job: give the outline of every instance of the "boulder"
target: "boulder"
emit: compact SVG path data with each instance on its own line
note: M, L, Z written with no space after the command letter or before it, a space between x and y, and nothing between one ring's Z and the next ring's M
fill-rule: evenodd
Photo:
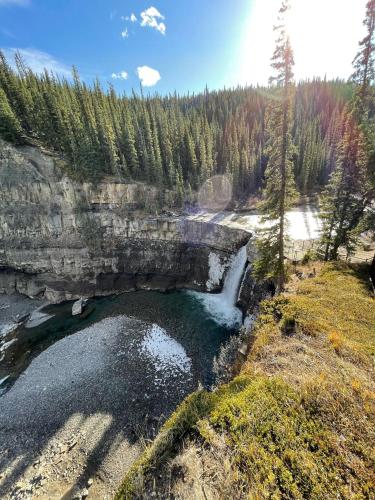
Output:
M86 300L81 297L81 298L74 302L72 308L72 316L81 315L87 303L87 300Z

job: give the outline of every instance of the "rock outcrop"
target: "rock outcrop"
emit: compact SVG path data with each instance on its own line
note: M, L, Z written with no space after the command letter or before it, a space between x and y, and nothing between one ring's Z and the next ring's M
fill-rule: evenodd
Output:
M263 280L257 280L254 276L251 261L250 262L245 270L238 296L237 305L245 314L253 314L256 310L261 301L268 297L274 296L275 290L274 286L271 281Z
M105 179L96 184L75 181L67 175L62 161L32 146L16 148L0 141L0 292L19 292L33 297L42 296L54 302L63 300L140 289L153 289L164 290L185 287L203 290L220 290L228 258L252 237L249 232L216 223L209 223L176 216L157 217L146 215L143 208L159 195L156 189L140 183L127 184L113 179ZM217 267L213 272L209 269L213 261ZM217 279L213 284L212 275Z

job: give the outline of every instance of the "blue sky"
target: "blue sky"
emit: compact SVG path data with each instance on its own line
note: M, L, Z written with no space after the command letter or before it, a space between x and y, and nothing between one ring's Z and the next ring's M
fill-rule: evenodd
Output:
M273 45L272 27L280 0L15 0L0 0L0 46L9 56L13 49L20 49L29 64L37 70L44 66L66 75L74 63L85 81L90 81L97 75L103 82L111 81L119 91L129 91L133 88L139 89L140 77L146 90L168 93L176 90L180 93L201 91L206 84L212 89L250 83L265 83L269 74L269 62ZM362 21L366 0L295 0L290 26L296 54L296 78L319 76L349 77L351 61L355 54L358 40L362 35Z

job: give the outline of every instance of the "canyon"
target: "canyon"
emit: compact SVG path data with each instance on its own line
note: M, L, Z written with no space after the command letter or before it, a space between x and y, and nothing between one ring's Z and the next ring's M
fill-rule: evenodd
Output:
M0 148L0 268L0 292L18 292L31 297L42 297L54 303L85 296L89 297L142 289L162 291L181 288L188 288L203 291L219 291L232 254L251 239L252 233L246 229L211 221L197 220L193 217L172 214L147 215L144 207L158 196L158 190L141 183L127 183L112 179L102 179L95 184L76 181L66 173L66 167L61 160L33 146L14 147L1 141Z
M0 142L0 292L3 298L0 302L0 377L2 408L0 412L1 490L6 498L29 498L45 494L53 496L57 490L73 497L90 484L90 495L102 497L115 491L124 474L140 452L139 435L151 437L183 398L201 384L210 388L215 378L213 367L223 345L239 330L248 300L255 286L251 278L241 282L252 253L252 231L232 225L214 213L208 221L194 213L175 214L169 211L151 215L147 209L159 196L159 190L141 183L127 183L111 178L100 179L97 183L80 182L58 157L33 146L16 147ZM72 301L81 297L91 298L89 305L95 311L87 318L71 317Z
M0 391L2 407L0 413L0 486L5 498L25 499L64 492L69 497L84 497L89 486L91 498L103 498L114 493L124 475L141 451L141 440L153 437L168 416L184 398L198 387L212 388L231 362L240 356L241 336L249 334L257 305L269 291L267 284L257 282L251 273L255 254L254 242L259 220L257 213L209 212L195 208L176 214L168 210L150 213L161 193L154 187L106 177L90 183L80 181L61 159L35 146L16 147L0 141L0 315ZM289 214L295 235L304 238L313 237L316 231L314 213L297 210ZM72 301L82 297L90 298L88 306L92 312L88 317L71 317Z

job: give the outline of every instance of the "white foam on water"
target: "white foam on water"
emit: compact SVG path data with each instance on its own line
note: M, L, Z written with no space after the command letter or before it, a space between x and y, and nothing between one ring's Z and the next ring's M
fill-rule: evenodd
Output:
M32 312L28 320L25 325L26 328L33 328L40 325L53 317L54 316L40 311L44 306L44 305L40 308L39 308Z
M0 337L4 336L10 333L17 328L18 324L16 323L0 323Z
M219 324L229 328L233 328L241 324L242 314L239 309L228 304L221 294L208 294L193 291L189 293L195 296L204 306L208 314Z
M241 282L247 257L247 252L246 247L244 245L232 259L228 273L225 280L222 292L219 294L202 293L193 291L188 293L197 298L204 306L209 315L219 324L229 328L233 328L240 325L242 321L242 313L236 306L238 292Z
M297 208L292 210L287 213L288 226L287 230L289 235L292 240L308 240L320 238L321 225L321 221L319 217L319 212L315 209L301 210Z
M288 223L287 228L287 232L291 240L310 240L319 238L322 224L320 217L319 210L315 205L305 205L293 208L286 213L286 218ZM202 220L209 222L213 220L217 223L230 227L237 227L251 231L256 233L259 228L266 227L272 223L261 224L262 215L256 212L241 215L239 218L235 216L236 214L230 212L214 213L208 213L202 212L190 218L194 220Z
M17 339L12 339L8 341L1 344L0 348L0 352L4 352L7 349L12 345L17 342Z
M159 370L164 371L169 369L181 371L189 374L191 370L191 360L187 355L185 350L182 345L168 335L165 330L156 324L153 324L149 329L144 338L141 345L142 352L151 358L156 369Z

